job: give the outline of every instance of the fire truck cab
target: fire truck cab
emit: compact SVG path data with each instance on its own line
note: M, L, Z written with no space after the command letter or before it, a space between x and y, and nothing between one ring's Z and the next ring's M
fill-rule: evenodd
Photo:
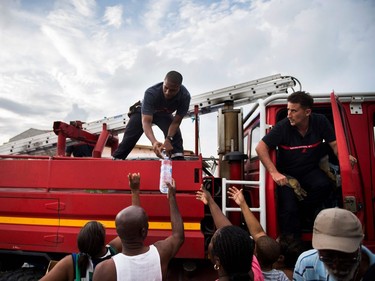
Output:
M374 149L375 116L374 93L327 93L323 94L312 94L314 101L313 112L324 114L330 121L334 127L338 146L338 160L332 152L329 156L326 168L331 174L336 190L331 202L331 207L338 207L350 210L358 216L363 225L365 235L364 244L374 251L375 244L374 227L375 222L374 213L374 188L375 184L374 175L375 154ZM252 201L251 206L259 204L256 199L259 192L265 192L266 204L266 219L267 233L276 238L278 234L277 219L277 206L275 198L275 191L276 185L259 161L255 151L255 147L261 138L280 120L287 115L286 103L287 93L268 97L263 100L259 100L257 108L251 116L244 131L244 141L248 158L245 162L244 175L245 180L260 180L260 189L250 189ZM350 166L349 155L355 156L358 160L356 165ZM306 231L304 235L305 239L311 239L311 229ZM277 155L273 151L272 157L275 162Z

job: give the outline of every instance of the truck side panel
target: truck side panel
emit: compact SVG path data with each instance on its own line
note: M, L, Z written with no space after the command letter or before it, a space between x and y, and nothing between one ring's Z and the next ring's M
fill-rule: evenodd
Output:
M114 217L122 209L131 204L131 197L127 174L133 172L140 172L142 176L140 188L141 192L141 205L149 215L150 227L147 244L165 238L171 233L171 228L167 195L159 193L159 182L160 160L137 160L115 161L104 159L95 159L69 160L65 158L41 159L32 159L0 159L0 244L2 249L30 251L35 250L49 252L68 253L76 251L76 236L80 228L89 220L99 220L106 226L108 241L115 237ZM176 182L178 206L184 221L186 241L176 257L205 258L204 237L200 229L200 222L204 216L204 207L195 197L195 191L200 188L202 162L199 160L173 161L173 177Z

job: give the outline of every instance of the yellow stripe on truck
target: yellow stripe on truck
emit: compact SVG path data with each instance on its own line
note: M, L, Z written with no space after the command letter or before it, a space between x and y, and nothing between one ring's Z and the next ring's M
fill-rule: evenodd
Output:
M43 218L21 217L10 217L0 216L0 224L26 225L52 226L69 227L81 227L85 225L90 220L70 219L57 219ZM171 222L161 222L149 221L149 230L171 230ZM191 222L184 222L184 230L200 230L200 224ZM112 221L106 220L98 220L107 228L115 228L115 222L111 220Z

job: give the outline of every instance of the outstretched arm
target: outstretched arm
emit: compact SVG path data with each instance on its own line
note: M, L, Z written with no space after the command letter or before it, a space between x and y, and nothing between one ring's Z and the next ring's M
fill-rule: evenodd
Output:
M227 217L223 214L220 208L216 203L209 192L202 185L199 191L196 192L196 198L197 200L201 200L204 204L209 206L211 214L213 218L216 228L220 228L224 226L231 225L231 223Z
M257 219L251 211L248 206L243 195L242 190L243 189L239 190L235 187L233 186L228 189L229 198L234 200L236 204L240 207L242 212L245 219L246 224L250 233L254 240L256 242L259 237L267 235L266 234L261 225Z
M128 175L130 190L131 188L132 200L132 205L140 206L140 198L139 193L140 195L140 188L139 190L140 184L140 174L138 173L129 173ZM108 244L111 246L116 249L118 253L122 253L122 245L121 240L118 236L111 240Z
M184 232L184 227L182 218L177 205L176 196L176 191L175 182L172 178L172 183L167 183L168 189L168 195L167 195L169 203L171 220L172 234L164 240L158 241L154 244L158 251L160 256L163 277L164 279L166 275L168 270L168 264L170 260L174 257L182 245L185 239Z
M175 182L173 178L172 180L172 184L168 183L167 182L168 190L168 195L167 195L169 202L171 221L172 231L172 235L175 239L177 243L174 251L173 256L176 254L179 248L182 244L184 240L184 227L182 217L180 213L177 204L176 195L176 191Z
M256 148L256 151L259 158L262 163L270 174L272 178L276 183L277 184L281 186L286 185L288 181L286 177L278 171L276 167L272 161L269 152L269 148L265 142L261 140L258 144Z
M139 198L140 190L140 174L138 173L129 173L128 175L130 190L131 188L132 200L132 205L140 206L140 196Z

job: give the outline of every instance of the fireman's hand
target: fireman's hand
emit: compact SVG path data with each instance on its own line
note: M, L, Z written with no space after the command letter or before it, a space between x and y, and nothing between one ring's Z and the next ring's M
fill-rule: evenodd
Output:
M294 191L299 201L301 201L307 196L307 192L301 187L299 182L298 181L298 180L293 177L289 176L286 176L288 180L288 182L286 185L292 188L293 188Z
M356 163L357 165L357 160L354 156L350 155L349 154L349 158L352 168L353 168Z
M129 173L128 175L129 183L130 189L131 187L132 192L136 192L139 191L140 183L140 174L138 173Z
M239 189L234 186L230 187L229 186L228 192L229 198L235 201L235 203L239 206L245 202L245 199L242 192L242 189L239 190Z
M167 197L168 199L172 197L175 197L176 193L175 181L172 177L172 183L166 182L168 188L168 192Z
M202 183L200 190L196 191L196 199L202 201L206 206L212 198L210 193L204 188L203 184Z
M272 178L275 182L277 185L281 186L286 185L288 184L288 180L287 180L286 176L278 172L273 172L275 173L270 173L272 177Z
M153 144L153 150L156 155L160 158L163 158L162 153L163 148L163 144L161 142L155 141Z
M171 140L166 139L164 142L163 147L165 150L167 156L170 157L171 155L172 149L173 151L173 146L170 141Z

